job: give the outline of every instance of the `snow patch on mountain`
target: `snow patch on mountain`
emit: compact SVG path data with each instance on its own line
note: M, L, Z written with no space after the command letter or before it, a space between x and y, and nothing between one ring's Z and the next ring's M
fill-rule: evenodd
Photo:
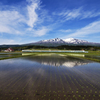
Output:
M76 44L84 43L88 43L88 41L76 39L73 38L63 39L56 38L54 39L42 40L36 43L69 43L67 44L71 43Z
M66 42L61 39L57 38L54 39L44 40L42 40L37 43L64 43Z
M63 40L67 43L72 43L76 44L81 43L88 43L88 41L76 39L72 38L67 38L69 39L65 39Z

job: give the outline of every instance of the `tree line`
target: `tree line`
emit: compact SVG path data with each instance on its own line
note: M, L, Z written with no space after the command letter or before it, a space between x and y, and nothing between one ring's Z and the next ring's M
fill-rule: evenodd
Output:
M80 46L82 45L76 46L77 45L73 46L67 45L55 46L57 47L51 46L49 47L45 46L41 46L37 45L39 46L33 45L25 46L19 45L21 46L9 46L5 47L7 46L3 47L0 47L0 50L5 50L9 47L10 47L16 51L19 51L27 49L52 49L65 50L92 50L93 51L100 50L100 47L94 46Z

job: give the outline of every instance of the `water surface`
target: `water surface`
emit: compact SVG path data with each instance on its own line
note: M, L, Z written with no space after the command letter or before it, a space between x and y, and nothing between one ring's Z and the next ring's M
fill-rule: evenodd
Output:
M22 55L22 53L0 53L0 57L1 59L4 58L17 57Z
M50 56L30 56L26 57L18 58L4 60L0 60L0 100L46 100L99 100L100 96L100 63L93 62L88 60L77 59L70 57Z

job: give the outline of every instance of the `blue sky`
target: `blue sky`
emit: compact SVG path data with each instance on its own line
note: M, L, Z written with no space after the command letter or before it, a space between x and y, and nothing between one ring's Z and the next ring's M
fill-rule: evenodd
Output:
M19 44L35 42L40 40L56 38L66 39L69 38L75 38L85 40L92 42L99 42L100 44L100 0L0 0L0 44Z

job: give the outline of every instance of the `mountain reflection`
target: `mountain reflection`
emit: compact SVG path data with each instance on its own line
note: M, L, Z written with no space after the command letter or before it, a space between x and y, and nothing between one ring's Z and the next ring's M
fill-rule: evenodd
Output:
M27 57L23 58L28 60L37 62L43 65L47 65L59 67L59 66L72 67L78 66L85 65L89 63L91 63L91 61L84 60L82 59L78 59L70 57L66 57L56 56L33 56L35 57L32 56L31 57Z

